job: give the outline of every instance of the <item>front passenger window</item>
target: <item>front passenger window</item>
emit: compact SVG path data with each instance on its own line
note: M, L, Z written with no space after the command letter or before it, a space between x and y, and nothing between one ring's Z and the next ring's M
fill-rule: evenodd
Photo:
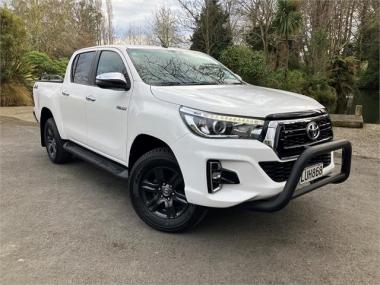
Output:
M116 52L110 51L102 51L99 59L96 76L97 75L112 72L117 72L121 73L125 76L127 76L126 68L124 63L121 58Z

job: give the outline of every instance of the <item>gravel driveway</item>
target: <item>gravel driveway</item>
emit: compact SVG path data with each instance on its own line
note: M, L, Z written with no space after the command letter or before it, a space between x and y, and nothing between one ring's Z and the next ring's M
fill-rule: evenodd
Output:
M271 214L249 212L236 209L212 210L202 224L191 232L180 234L165 234L150 229L136 216L128 199L126 183L86 163L77 161L64 165L54 165L50 163L44 149L40 147L38 127L32 123L5 116L0 117L1 135L0 153L1 157L0 196L0 284L170 284L330 284L374 284L380 281L379 270L379 180L380 160L362 155L354 156L351 178L344 184L328 186L294 201L284 210ZM379 136L374 140L378 145Z

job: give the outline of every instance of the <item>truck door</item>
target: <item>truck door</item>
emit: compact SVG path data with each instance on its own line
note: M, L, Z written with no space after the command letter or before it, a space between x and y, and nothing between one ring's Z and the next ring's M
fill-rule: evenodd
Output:
M97 86L93 86L86 105L87 129L88 136L87 143L90 148L96 151L118 160L125 163L126 156L127 134L127 110L132 91L101 88ZM125 76L128 76L126 63L123 59L123 55L116 50L102 50L98 56L97 64L95 67L95 77L100 74L115 72L121 73Z
M60 97L60 107L65 133L70 140L83 144L87 144L87 129L85 113L86 98L86 94L88 94L90 88L92 67L94 63L96 52L94 51L81 53L76 55L71 65L70 78L66 78L62 88L62 93Z

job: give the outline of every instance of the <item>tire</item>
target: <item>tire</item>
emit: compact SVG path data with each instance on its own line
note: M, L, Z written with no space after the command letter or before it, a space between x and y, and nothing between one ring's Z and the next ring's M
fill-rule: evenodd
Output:
M71 159L71 154L64 150L63 145L64 141L61 138L57 129L54 118L49 118L46 122L44 126L44 137L46 148L48 155L49 159L54 163L59 164L65 163Z
M157 230L167 232L181 232L196 226L206 215L207 209L204 207L188 203L184 191L184 181L178 164L172 152L167 148L157 148L146 153L137 160L132 169L129 181L129 187L131 202L138 216L148 225Z

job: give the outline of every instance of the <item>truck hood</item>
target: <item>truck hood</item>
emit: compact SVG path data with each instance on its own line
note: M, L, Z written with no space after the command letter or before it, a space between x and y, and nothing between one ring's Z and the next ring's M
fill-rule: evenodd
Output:
M154 96L164 101L188 107L205 111L235 115L255 117L263 118L268 115L273 114L306 111L324 108L323 106L313 99L308 97L290 92L244 84L246 85L232 85L177 86L151 86L151 90Z

